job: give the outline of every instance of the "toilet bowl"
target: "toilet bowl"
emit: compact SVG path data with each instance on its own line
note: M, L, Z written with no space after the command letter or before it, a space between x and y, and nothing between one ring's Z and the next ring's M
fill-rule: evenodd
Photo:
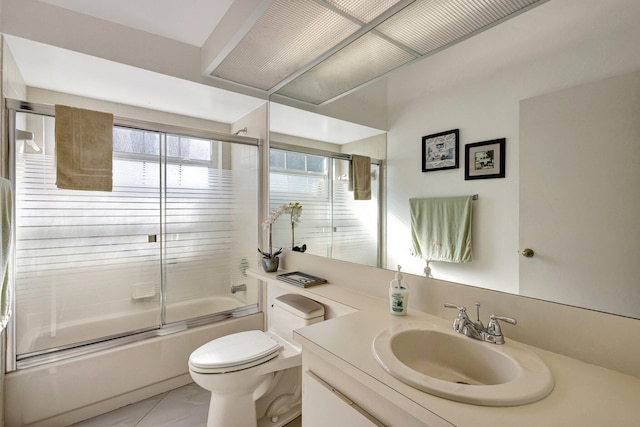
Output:
M301 377L301 349L293 340L293 330L324 320L324 306L299 294L287 294L275 298L271 316L267 320L268 328L266 332L255 330L241 332L225 336L206 343L194 351L189 358L189 372L195 383L211 392L211 399L207 427L250 427L258 425L258 419L267 420L269 426L280 427L300 414Z

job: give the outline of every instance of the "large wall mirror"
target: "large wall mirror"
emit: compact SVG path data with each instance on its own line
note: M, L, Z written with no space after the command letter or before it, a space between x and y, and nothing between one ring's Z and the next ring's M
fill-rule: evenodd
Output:
M217 102L225 114L238 105L247 111L232 119L222 119L218 131L234 133L247 129L247 136L269 139L282 150L300 154L299 146L310 151L290 158L298 163L297 176L307 175L306 184L318 190L322 185L337 187L343 184L348 154L364 154L383 163L378 173L380 211L376 220L348 219L364 228L383 224L378 260L348 259L393 270L399 263L405 271L422 276L426 261L411 256L409 198L478 195L473 208L473 261L464 264L430 263L433 276L438 279L544 299L640 319L638 244L640 218L638 112L640 57L636 43L640 38L640 11L637 0L611 0L586 4L579 0L552 0L390 74L386 77L320 107L287 101L281 94L264 95L240 100L191 84L202 80L198 67L189 68L193 81L175 88L165 78L173 69L167 61L151 62L162 71L128 80L119 86L128 105L157 105L159 93L164 100L180 93L186 101L183 126L205 126L197 117ZM103 90L95 99L110 99L109 83L118 77L118 71L100 60L87 72L75 60L62 62L64 52L54 47L21 56L18 45L26 40L8 40L9 50L4 49L4 64L7 68L9 52L19 64L39 73L43 90L33 90L33 75L23 70L31 99L37 102L50 102L46 87L63 73L72 79L70 85L51 90L82 95L77 88L82 84ZM506 141L506 172L504 178L464 180L464 145L505 137ZM424 173L421 167L421 137L460 128L460 168ZM55 37L28 26L14 27L6 23L5 33L19 35L28 29L41 38ZM151 89L147 99L135 98L131 93L143 86ZM69 68L61 73L48 71L47 65L65 63ZM373 132L343 139L353 128ZM320 246L307 239L293 245L308 244L310 254ZM127 59L139 68L145 57L133 55ZM342 127L331 137L324 136L326 130L339 123ZM327 256L345 252L339 241ZM533 259L521 256L526 247L535 250ZM327 161L317 161L332 152L330 176ZM289 233L284 232L282 246L291 246ZM5 69L5 81L20 77ZM303 221L313 221L310 209L303 214ZM575 226L570 236L563 224ZM321 240L336 226L330 223ZM213 116L199 117L210 125ZM29 42L35 50L44 46ZM560 240L546 239L549 234ZM597 129L586 126L600 124Z
M636 23L640 13L632 1L616 0L587 12L571 13L571 7L582 7L573 1L552 1L433 56L391 74L384 83L385 103L387 118L386 157L386 229L383 267L403 266L403 270L420 275L424 274L425 261L411 256L408 198L478 195L473 207L473 261L465 264L429 263L435 278L553 301L640 319L640 290L637 285L640 229L640 193L636 190L640 184L639 77L640 57L632 41L640 36ZM506 178L464 181L464 144L506 137ZM456 128L460 128L461 168L424 174L420 169L421 136ZM369 107L363 96L348 109L333 116L363 123L363 119L350 117L349 112ZM522 256L526 248L534 249L533 258Z

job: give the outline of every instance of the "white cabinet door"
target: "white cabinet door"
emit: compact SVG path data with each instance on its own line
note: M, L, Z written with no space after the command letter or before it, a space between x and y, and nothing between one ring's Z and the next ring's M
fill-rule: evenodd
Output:
M303 377L302 414L302 421L303 427L379 427L384 425L378 421L340 392L324 381L309 371L305 371Z

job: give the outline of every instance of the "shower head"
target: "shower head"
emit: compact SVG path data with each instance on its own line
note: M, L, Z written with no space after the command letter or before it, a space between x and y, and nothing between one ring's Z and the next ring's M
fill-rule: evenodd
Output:
M236 133L235 131L235 135L238 135L242 133L244 135L246 135L248 131L247 127L245 126L244 128L239 130Z
M16 129L15 133L15 137L16 141L22 140L27 141L31 140L32 141L34 140L34 136L33 132Z
M29 145L34 151L38 152L41 150L39 146L35 143L34 139L34 135L33 132L16 129L15 132L15 140L18 141L25 141L27 145Z

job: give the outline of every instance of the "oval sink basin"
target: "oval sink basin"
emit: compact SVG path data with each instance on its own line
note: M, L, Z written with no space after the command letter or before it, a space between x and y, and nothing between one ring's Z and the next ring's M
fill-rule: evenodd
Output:
M510 341L502 345L498 345L475 340L455 332L442 330L435 326L422 326L413 324L383 331L376 336L372 345L373 354L379 364L388 372L401 381L419 390L441 397L460 402L486 406L514 406L530 403L546 397L554 387L553 377L548 368L538 356L520 344Z

